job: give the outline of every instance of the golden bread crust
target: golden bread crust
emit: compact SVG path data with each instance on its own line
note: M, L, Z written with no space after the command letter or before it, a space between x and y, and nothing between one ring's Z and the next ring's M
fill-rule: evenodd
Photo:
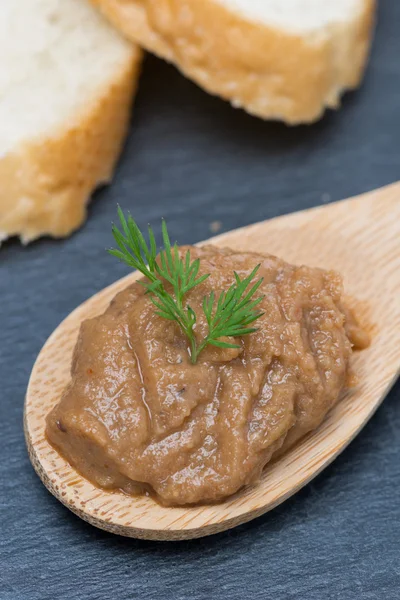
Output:
M45 138L30 141L0 157L0 240L18 234L25 243L46 234L56 237L66 236L79 227L85 219L87 204L91 194L98 185L109 181L121 149L128 125L132 100L140 67L141 50L133 46L129 58L122 66L120 72L115 74L103 93L87 104L68 122Z
M357 86L361 80L369 50L374 22L376 0L364 0L363 9L354 21L329 27L306 37L248 20L212 0L91 0L109 20L129 39L173 63L185 74L209 92L227 99L235 106L242 107L251 114L267 119L279 119L291 124L315 121L321 117L326 107L337 107L343 90Z

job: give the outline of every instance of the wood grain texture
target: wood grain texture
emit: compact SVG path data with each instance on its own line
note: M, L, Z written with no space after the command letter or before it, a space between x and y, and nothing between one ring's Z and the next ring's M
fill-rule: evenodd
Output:
M355 367L360 379L360 385L345 397L331 412L320 428L308 436L282 458L266 468L260 483L241 492L219 505L184 508L163 508L146 496L133 498L120 493L111 493L100 490L83 478L49 445L44 436L45 416L57 402L70 376L70 361L81 321L104 311L113 296L131 282L136 275L130 275L100 292L71 313L52 334L43 348L33 368L26 397L24 422L27 445L32 464L46 486L59 500L79 516L97 527L126 536L158 540L187 539L208 535L230 528L259 516L285 500L313 478L338 455L355 436L375 411L396 379L400 365L400 183L347 201L285 216L224 234L210 240L216 245L276 254L288 261L339 270L345 277L346 292L358 300L360 317L372 326L374 337L371 347L355 357Z

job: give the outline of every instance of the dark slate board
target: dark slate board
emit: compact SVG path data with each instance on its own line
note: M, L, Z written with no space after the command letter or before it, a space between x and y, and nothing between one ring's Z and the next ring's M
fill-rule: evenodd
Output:
M400 599L400 406L400 386L396 386L371 422L337 461L293 498L266 516L226 533L196 541L176 543L152 543L119 538L85 524L56 501L45 489L29 464L22 431L23 396L34 359L49 334L70 311L88 297L127 272L102 250L111 243L110 222L114 218L116 202L131 210L142 226L149 221L159 230L160 216L167 217L171 234L184 244L210 237L210 222L221 221L223 231L284 213L348 197L400 179L400 1L382 0L379 9L379 25L366 81L360 91L346 96L341 112L328 114L320 123L310 127L288 128L282 125L261 122L202 92L173 68L151 57L146 59L130 134L113 186L96 193L87 225L67 241L42 240L25 249L12 240L0 251L1 327L0 364L0 520L0 600L146 599L203 600L229 599L392 600Z

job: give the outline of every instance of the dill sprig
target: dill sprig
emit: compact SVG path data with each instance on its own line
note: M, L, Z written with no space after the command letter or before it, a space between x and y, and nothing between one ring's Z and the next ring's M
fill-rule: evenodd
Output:
M223 341L222 337L240 337L254 332L258 329L249 326L263 314L256 309L264 297L253 298L262 283L262 278L250 287L260 265L256 266L250 275L243 279L234 271L235 282L216 299L214 292L204 297L202 306L208 327L208 335L199 343L195 334L197 316L193 309L184 300L187 293L207 279L209 274L198 277L200 265L200 259L192 260L188 249L182 259L177 244L171 245L166 223L162 221L163 247L157 262L157 248L154 233L148 225L148 243L130 214L127 219L122 210L118 207L118 215L120 220L122 232L113 224L112 232L119 249L110 249L110 253L129 266L141 272L148 281L139 282L145 286L156 309L156 314L165 319L176 322L188 339L190 346L191 363L196 363L199 355L204 348L209 345L225 348L240 348L240 345ZM172 285L173 295L168 291L165 281Z

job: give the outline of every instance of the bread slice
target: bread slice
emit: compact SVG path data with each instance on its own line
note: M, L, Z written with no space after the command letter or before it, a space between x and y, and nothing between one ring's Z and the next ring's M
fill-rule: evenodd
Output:
M321 117L326 107L337 108L343 90L356 87L361 80L370 44L375 11L376 0L92 0L119 30L145 48L174 63L187 75L208 91L229 100L232 104L262 118L283 120L291 124L314 121Z
M92 191L98 184L109 181L126 131L142 51L127 41L85 0L0 0L0 55L2 59L0 73L0 238L19 234L25 243L43 234L66 236L84 221L86 205Z

